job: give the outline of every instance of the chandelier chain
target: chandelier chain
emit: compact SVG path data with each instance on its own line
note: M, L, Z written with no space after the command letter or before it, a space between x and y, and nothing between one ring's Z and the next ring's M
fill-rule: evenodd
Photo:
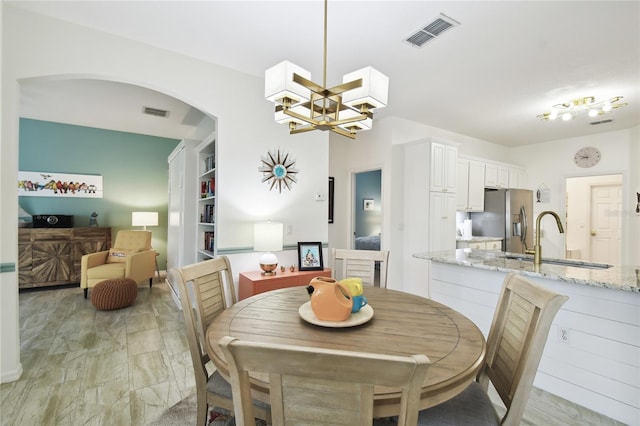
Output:
M327 68L327 28L328 0L324 0L324 44L323 49L324 53L323 62L323 87L325 90L327 86L326 82Z

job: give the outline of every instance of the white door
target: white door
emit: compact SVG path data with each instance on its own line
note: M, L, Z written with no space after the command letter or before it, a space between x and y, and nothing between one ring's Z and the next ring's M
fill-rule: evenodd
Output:
M619 265L620 263L621 231L622 192L621 185L595 185L591 187L591 234L590 243L591 261Z

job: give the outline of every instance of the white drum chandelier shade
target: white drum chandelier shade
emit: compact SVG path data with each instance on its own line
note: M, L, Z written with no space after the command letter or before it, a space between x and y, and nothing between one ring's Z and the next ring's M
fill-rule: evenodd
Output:
M310 80L311 76L310 72L286 60L270 68L265 71L265 98L275 104L275 121L282 124L288 124L292 134L316 130L329 130L355 140L356 132L370 129L373 124L373 110L385 107L387 103L389 78L372 67L366 67L343 76L343 84L330 88L326 88L327 50L327 0L324 1L324 38L323 83L319 85Z

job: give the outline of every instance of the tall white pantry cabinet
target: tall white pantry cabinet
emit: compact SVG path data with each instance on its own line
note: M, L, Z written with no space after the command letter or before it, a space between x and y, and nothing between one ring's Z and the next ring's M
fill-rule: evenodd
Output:
M457 144L435 138L425 138L402 145L403 153L402 184L404 191L403 199L402 236L402 273L403 291L426 297L429 295L429 263L421 259L414 258L412 254L419 253L455 249L456 235Z
M216 160L216 145L215 134L212 134L202 141L192 140L183 140L168 157L169 169L169 189L167 251L167 271L176 268L214 257L216 252L215 238L216 214L215 198ZM167 281L172 291L172 297L180 308L179 290L168 277Z
M434 138L429 138L405 144L404 149L403 185L405 189L404 212L403 218L404 238L403 247L409 257L418 252L448 250L454 250L456 242L456 228L457 148L454 144Z
M430 167L429 180L429 216L428 220L429 226L429 251L454 250L456 239L456 205L457 175L457 147L432 137L430 147L430 157L427 163Z

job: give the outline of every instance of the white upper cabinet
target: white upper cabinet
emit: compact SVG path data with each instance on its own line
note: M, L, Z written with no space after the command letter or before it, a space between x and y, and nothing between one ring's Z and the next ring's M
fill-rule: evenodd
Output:
M487 188L503 189L516 188L525 188L526 184L526 174L525 169L519 166L494 162L486 162L485 167L485 173L484 186Z
M469 160L468 194L467 211L484 211L484 185L483 185L485 173L485 164L479 161Z
M509 171L507 166L497 164L493 163L487 163L485 166L485 182L484 186L488 188L502 188L504 189L509 188Z
M448 145L432 142L431 145L430 172L430 190L437 192L448 192L455 193L457 188L457 176L456 172L457 156L457 148Z
M457 179L456 202L456 211L466 211L467 207L468 197L469 167L469 160L459 158L457 161Z
M509 188L525 188L526 184L526 173L523 168L517 167L508 167L509 181Z
M461 211L484 211L484 193L485 171L485 163L480 161L473 160L462 158L458 158L457 163L457 177L456 210Z

